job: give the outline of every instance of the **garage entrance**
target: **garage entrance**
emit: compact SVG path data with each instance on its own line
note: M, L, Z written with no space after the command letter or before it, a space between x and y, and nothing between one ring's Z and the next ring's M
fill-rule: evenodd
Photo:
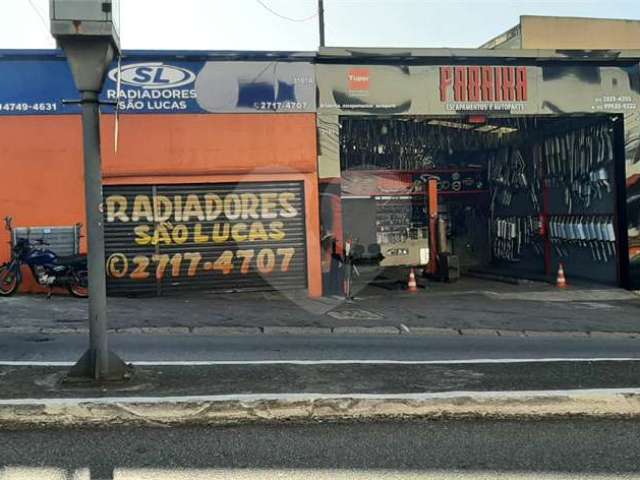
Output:
M104 187L105 207L105 241L107 272L107 287L109 295L165 295L193 290L219 292L297 290L307 288L307 272L304 187L301 181L143 185L110 185Z
M544 116L488 116L480 114L462 118L418 117L344 116L340 118L340 145L342 220L345 241L352 241L351 252L360 277L354 282L406 281L407 269L412 266L417 273L430 272L432 278L455 280L458 274L490 279L555 281L560 263L569 278L598 284L625 287L628 265L626 237L620 230L625 224L623 118L618 115ZM437 212L429 212L429 178L437 180ZM437 217L437 222L429 223L429 213Z

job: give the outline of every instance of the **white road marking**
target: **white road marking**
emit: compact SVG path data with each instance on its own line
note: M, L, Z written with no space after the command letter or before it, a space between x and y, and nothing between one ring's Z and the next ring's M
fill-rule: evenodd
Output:
M584 397L603 395L640 395L640 388L618 388L612 389L602 388L598 389L533 390L513 391L461 391L414 393L372 394L350 393L343 394L323 393L269 393L177 396L164 396L138 397L134 396L114 397L60 398L30 398L0 399L0 406L33 405L31 404L46 405L121 404L182 403L216 402L287 401L293 402L338 399L377 400L408 400L417 401L440 400L450 400L470 397L474 399L482 400L493 399L506 400L552 398L561 396Z
M205 366L228 365L354 365L362 364L367 365L441 365L464 364L495 364L573 362L633 362L640 361L640 357L571 357L565 358L561 357L539 358L491 358L436 360L398 360L376 359L333 359L311 360L213 360L191 361L134 361L126 362L136 366ZM0 361L0 366L68 367L75 365L75 362L61 361Z
M91 472L89 468L79 468L75 470L71 470L53 467L38 467L16 466L7 466L3 468L0 466L0 480L92 480L91 476ZM94 480L101 480L99 479L94 477Z
M232 478L238 480L271 480L275 479L288 480L426 480L533 480L585 480L640 479L640 475L636 474L579 473L527 472L502 472L490 470L481 471L431 470L356 469L213 469L143 469L115 468L113 472L113 480L226 480Z
M487 470L408 470L351 468L347 469L297 469L293 468L279 469L272 468L264 469L236 468L137 468L115 467L108 479L119 480L226 480L230 479L243 480L271 480L275 479L288 480L426 480L549 480L618 480L622 478L630 480L640 479L640 475L636 474L605 473L529 472L524 471L506 472ZM0 469L0 480L90 480L92 476L89 468L80 468L73 470L49 467L8 466ZM92 477L97 480L102 478Z

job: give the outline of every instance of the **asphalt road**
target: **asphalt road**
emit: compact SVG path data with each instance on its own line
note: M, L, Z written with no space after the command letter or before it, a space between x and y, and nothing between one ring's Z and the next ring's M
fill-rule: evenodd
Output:
M111 335L111 348L128 361L240 361L283 360L388 360L411 361L491 359L592 358L640 358L640 338L618 337L590 337L551 336L529 337L440 336L436 337L395 335L391 336L250 336L224 337L188 336ZM88 335L25 335L0 335L0 361L72 362L78 359L87 347Z
M574 419L524 422L502 421L430 421L334 424L252 425L230 427L147 428L5 431L0 432L0 465L12 466L0 474L1 479L27 478L34 480L56 478L127 479L274 478L349 478L353 479L398 478L640 478L640 420L623 421Z

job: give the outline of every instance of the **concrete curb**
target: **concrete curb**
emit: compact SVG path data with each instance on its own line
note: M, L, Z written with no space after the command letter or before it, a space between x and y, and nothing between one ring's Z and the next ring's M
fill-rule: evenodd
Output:
M591 417L640 417L640 389L618 389L614 390L589 390L502 392L461 392L413 394L356 394L334 395L312 394L276 394L150 398L141 397L74 399L30 399L0 400L0 425L10 426L49 425L67 426L141 424L224 424L245 422L314 421L356 419L409 418L539 418L574 416Z
M297 327L275 326L265 326L260 329L263 334L268 335L284 335L293 336L297 335L301 336L306 335L331 335L334 333L332 327Z
M332 329L334 334L339 335L399 335L401 330L398 326L374 326L370 327L348 326L342 327L336 327Z
M367 327L363 326L262 326L245 327L237 326L196 326L192 327L180 326L156 327L151 326L143 327L109 328L109 333L116 335L153 335L222 336L290 335L295 336L337 335L341 336L360 335L447 336L485 336L530 337L552 336L561 337L612 337L635 338L640 339L640 332L592 331L551 331L467 328L409 327L385 325ZM88 327L0 327L0 334L49 335L88 334Z

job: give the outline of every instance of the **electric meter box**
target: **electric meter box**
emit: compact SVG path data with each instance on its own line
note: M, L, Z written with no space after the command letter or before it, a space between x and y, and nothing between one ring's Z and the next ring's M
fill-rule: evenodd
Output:
M117 48L119 47L119 0L50 0L50 10L51 32L54 37L76 37L80 36L101 37L110 37Z

